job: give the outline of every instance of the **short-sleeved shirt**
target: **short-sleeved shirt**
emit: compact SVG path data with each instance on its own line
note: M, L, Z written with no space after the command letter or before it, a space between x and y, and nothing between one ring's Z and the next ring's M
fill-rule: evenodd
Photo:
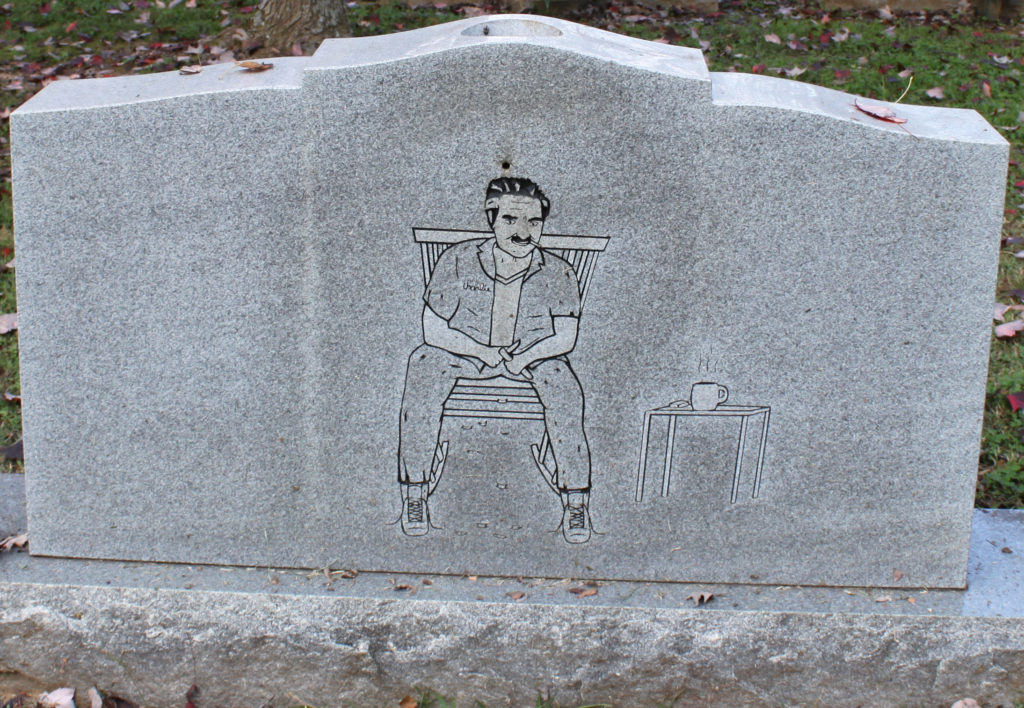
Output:
M493 252L497 242L492 238L466 241L452 245L438 259L424 294L425 304L451 327L486 345L490 343L492 310L495 286L495 270ZM581 307L577 276L569 263L549 252L536 247L521 286L518 311L514 331L521 351L554 334L552 317L565 316L580 317Z

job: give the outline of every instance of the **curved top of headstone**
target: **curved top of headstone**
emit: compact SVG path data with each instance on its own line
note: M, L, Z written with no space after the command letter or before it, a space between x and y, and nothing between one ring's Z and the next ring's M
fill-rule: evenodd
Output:
M14 113L19 114L104 107L230 91L300 88L304 77L408 61L439 54L481 51L497 52L514 47L573 54L607 64L610 72L616 68L654 73L691 87L690 100L709 101L715 106L746 107L792 111L853 123L908 138L1008 145L1004 138L975 110L887 103L873 99L860 99L850 94L798 81L743 73L709 73L701 50L637 39L559 19L539 16L509 14L472 18L389 35L325 40L312 57L275 58L273 70L254 73L242 71L233 65L207 65L198 75L182 75L175 71L148 75L52 82ZM884 121L857 108L874 106L891 109L903 122Z
M538 16L509 14L478 17L400 33L353 39L329 39L324 41L307 67L311 70L324 70L410 59L426 55L480 45L511 44L529 44L577 54L642 70L705 82L711 80L701 50L637 39L564 20Z

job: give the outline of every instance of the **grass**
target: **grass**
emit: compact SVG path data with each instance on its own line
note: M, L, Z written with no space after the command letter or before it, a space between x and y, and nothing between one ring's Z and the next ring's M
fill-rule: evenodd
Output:
M587 7L576 20L634 36L702 48L713 71L741 71L783 76L878 99L907 102L976 109L1012 143L1003 237L1024 239L1024 192L1015 184L1024 184L1024 87L1024 25L979 23L966 16L937 13L883 18L877 13L825 12L812 3L798 8L764 0L746 3L725 2L720 13L702 17L676 10L666 11L643 5L608 5ZM0 110L20 104L54 76L89 76L169 70L187 62L214 60L226 42L216 37L251 18L257 0L23 0L0 6ZM1024 508L1024 416L1011 410L1005 394L1024 390L1024 346L1016 339L993 339L979 470L978 505ZM464 16L457 5L411 9L395 2L360 2L349 9L353 35L381 34L449 21ZM1009 292L1024 289L1024 263L1011 254L1024 244L1007 246L1001 257L997 299L1009 305L1016 302ZM0 158L0 254L11 248L10 166L6 151ZM17 336L0 335L0 387L18 391ZM15 404L0 400L0 444L9 444L20 436L20 412ZM0 311L15 310L14 275L0 271ZM8 139L6 119L0 129L4 149Z

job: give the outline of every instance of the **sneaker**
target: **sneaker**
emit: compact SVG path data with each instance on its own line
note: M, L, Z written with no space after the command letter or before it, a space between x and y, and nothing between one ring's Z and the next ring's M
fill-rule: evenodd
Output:
M404 533L410 536L421 536L427 534L429 527L429 510L426 497L422 494L424 485L413 485L403 485L403 502L401 520L401 526Z
M591 535L591 523L587 501L585 500L579 503L568 503L563 507L562 529L565 540L569 543L577 544L589 542Z

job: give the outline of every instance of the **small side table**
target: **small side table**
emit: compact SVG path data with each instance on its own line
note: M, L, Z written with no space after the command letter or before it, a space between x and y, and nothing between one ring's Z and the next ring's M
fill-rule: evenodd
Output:
M695 416L733 418L738 417L740 421L740 430L731 490L730 503L735 503L737 499L741 475L744 450L749 422L756 416L761 416L760 440L751 498L757 498L759 493L770 414L770 406L739 406L722 404L713 410L704 410L696 411L688 406L684 407L669 405L646 411L644 417L635 499L638 503L643 499L649 443L651 418L662 416L668 418L667 440L661 489L661 497L669 496L671 469L677 421Z

